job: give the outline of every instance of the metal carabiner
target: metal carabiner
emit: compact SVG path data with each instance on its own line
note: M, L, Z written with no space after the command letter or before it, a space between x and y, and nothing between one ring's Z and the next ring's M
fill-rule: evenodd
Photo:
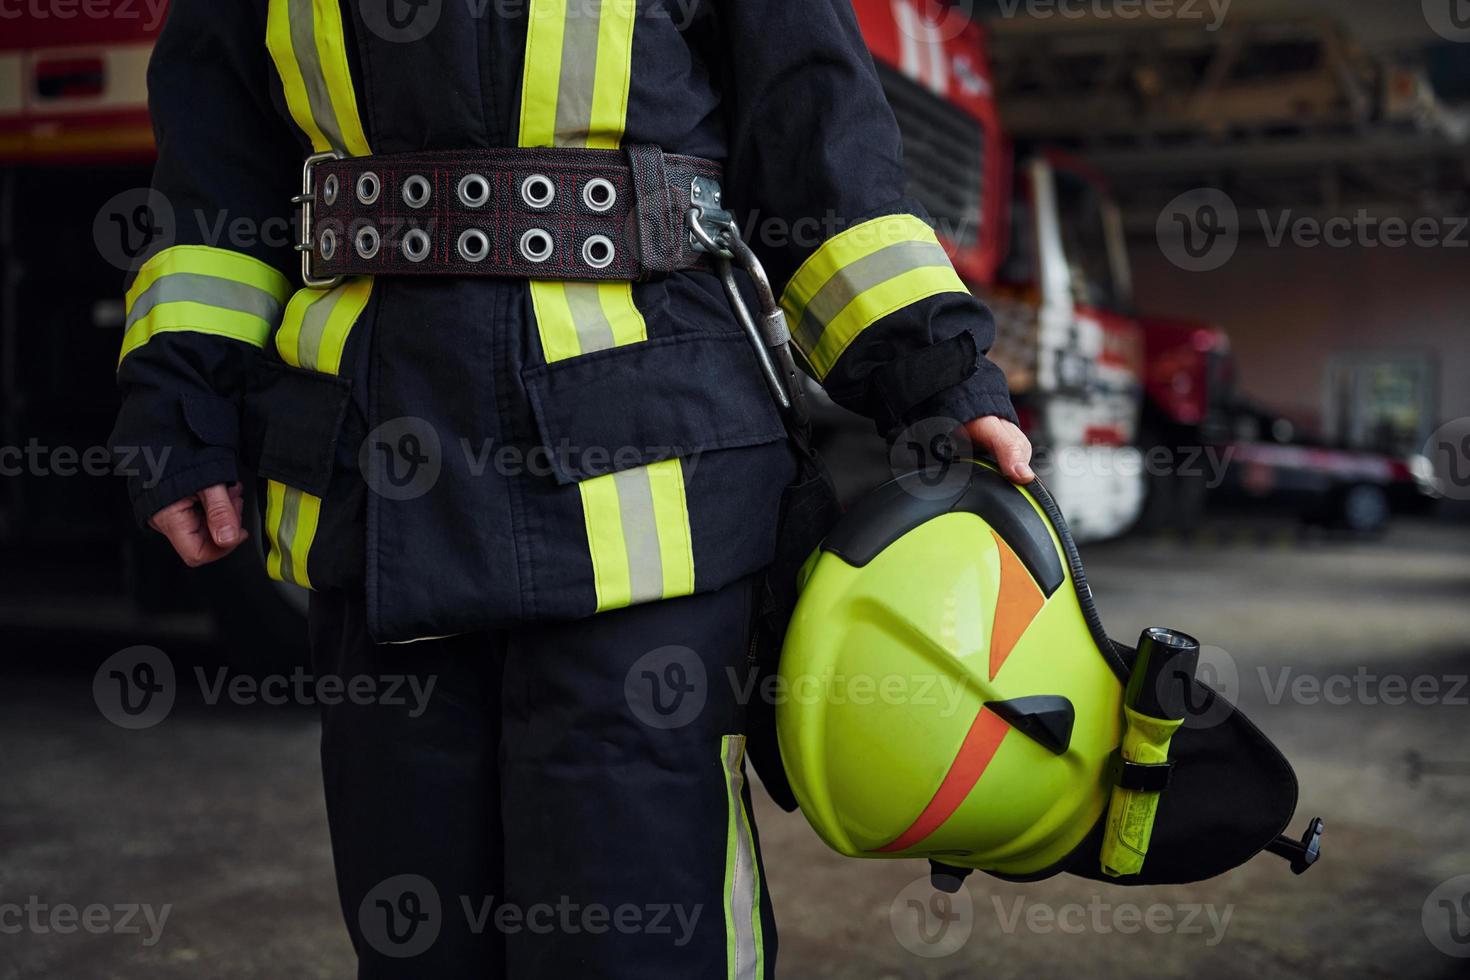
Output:
M738 320L750 340L772 396L795 429L804 433L810 425L800 373L792 353L789 327L762 263L744 240L733 217L723 223L716 235L711 235L702 223L703 209L696 205L687 212L686 221L696 247L712 256L721 282ZM746 303L733 270L737 263L753 280L761 310L759 322Z

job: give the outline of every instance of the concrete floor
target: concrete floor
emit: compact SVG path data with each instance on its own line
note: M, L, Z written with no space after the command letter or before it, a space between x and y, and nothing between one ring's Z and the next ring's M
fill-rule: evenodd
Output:
M984 977L1438 977L1465 976L1470 952L1470 879L1438 886L1470 871L1470 685L1470 528L1402 524L1383 541L1300 540L1287 528L1217 530L1189 542L1129 541L1084 550L1108 628L1128 640L1147 624L1184 628L1209 643L1218 678L1295 762L1302 787L1298 824L1320 813L1328 822L1324 861L1301 879L1267 856L1223 878L1192 886L1127 890L1071 879L1016 886L975 875L951 908L950 930L932 946L917 938L907 901L929 901L919 863L854 862L827 853L800 817L758 804L772 893L782 922L781 976L865 980ZM92 670L115 647L40 634L5 643L7 662L58 663L55 670L0 677L0 978L347 978L353 966L338 916L318 783L314 716L300 708L223 709L181 702L163 725L125 735L100 716L91 697ZM141 914L121 933L116 905L172 908L156 941ZM96 904L94 929L64 932L53 911ZM1400 693L1398 677L1417 684L1423 704L1389 705ZM48 906L33 925L31 895ZM1416 780L1411 751L1428 767Z

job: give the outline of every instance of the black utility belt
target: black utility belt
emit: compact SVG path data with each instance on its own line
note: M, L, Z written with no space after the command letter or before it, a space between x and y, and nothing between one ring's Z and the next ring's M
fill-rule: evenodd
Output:
M720 211L721 165L707 159L663 153L657 146L637 145L619 149L536 148L464 150L345 158L329 152L308 158L303 169L303 192L295 201L301 208L303 278L308 286L329 286L353 275L448 275L596 281L632 281L704 265L709 261L686 225L691 210Z

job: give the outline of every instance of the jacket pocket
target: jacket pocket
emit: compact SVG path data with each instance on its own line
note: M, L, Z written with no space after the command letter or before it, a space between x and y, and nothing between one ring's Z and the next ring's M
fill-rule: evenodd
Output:
M326 495L336 466L336 456L351 397L350 379L293 368L261 357L252 373L245 398L242 439L244 460L261 476L320 497Z
M662 338L601 351L528 369L523 376L542 444L549 456L549 467L558 483L564 485L667 460L716 450L768 444L784 438L786 431L743 334L695 334Z

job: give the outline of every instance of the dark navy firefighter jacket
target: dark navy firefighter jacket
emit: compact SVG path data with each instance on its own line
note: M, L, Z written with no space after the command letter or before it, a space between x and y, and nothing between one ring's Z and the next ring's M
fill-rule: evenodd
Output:
M848 0L457 0L337 4L299 0L174 0L148 72L159 154L153 186L173 211L175 232L132 277L118 376L125 397L113 443L169 451L162 479L130 485L137 518L251 469L262 479L269 574L310 588L364 588L373 635L386 642L500 627L532 618L570 617L717 588L763 568L773 557L778 501L795 468L781 420L715 275L694 270L636 283L571 283L452 277L359 277L331 289L301 289L289 221L305 155L329 149L354 156L481 147L654 145L723 163L725 196L774 281L807 364L832 397L890 432L919 417L1013 416L1003 375L985 356L995 336L991 314L960 282L916 204L904 198L899 135Z

